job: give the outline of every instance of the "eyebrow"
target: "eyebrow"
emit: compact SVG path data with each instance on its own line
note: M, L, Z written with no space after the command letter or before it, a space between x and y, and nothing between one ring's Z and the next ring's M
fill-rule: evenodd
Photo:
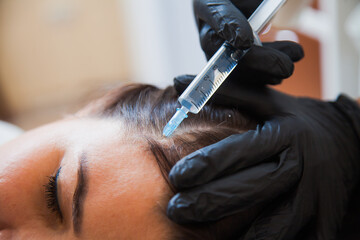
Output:
M80 162L79 167L77 173L77 182L74 194L73 196L72 211L73 227L75 235L77 236L81 234L81 227L83 220L83 208L84 204L83 204L86 197L88 187L87 174L87 166L86 168L87 161L87 157L85 153L82 153L80 158Z

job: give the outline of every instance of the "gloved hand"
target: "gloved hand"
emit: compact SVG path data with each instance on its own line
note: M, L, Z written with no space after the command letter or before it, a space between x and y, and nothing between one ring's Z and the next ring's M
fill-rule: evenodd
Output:
M253 46L253 34L247 19L263 0L193 0L194 11L199 31L201 46L208 59L219 49L222 44L226 41L238 49L251 49L239 63L229 78L246 83L260 84L279 84L282 80L291 76L294 69L294 62L298 61L303 58L304 54L301 46L295 43L286 41L280 42L264 43L263 47Z
M213 100L214 104L231 104L230 106L245 109L253 108L254 113L267 119L263 125L259 125L257 129L241 134L231 136L217 143L199 150L180 160L170 172L170 181L180 192L171 199L168 206L168 216L177 223L185 223L213 221L232 214L245 212L251 208L258 206L267 206L251 225L243 239L278 239L336 239L337 232L340 228L354 189L359 181L360 169L360 109L356 103L343 96L339 97L336 102L324 102L306 98L295 98L265 87L248 87L226 82L218 91ZM175 86L180 94L187 85L192 77L175 79Z

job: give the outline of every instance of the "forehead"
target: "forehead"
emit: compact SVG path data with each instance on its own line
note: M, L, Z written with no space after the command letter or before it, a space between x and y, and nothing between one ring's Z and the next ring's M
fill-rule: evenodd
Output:
M84 129L80 131L79 136L74 136L70 139L69 154L78 157L80 153L86 155L86 163L88 183L88 189L87 196L84 202L84 214L83 231L85 235L96 236L130 239L141 239L147 231L149 237L153 234L155 239L161 239L160 235L165 233L167 228L166 224L165 213L162 213L161 208L165 208L166 204L163 200L165 195L169 191L154 158L147 149L145 142L132 140L129 131L125 135L120 122L89 122L89 127L84 127L85 121L81 124ZM70 163L74 166L78 164Z
M101 159L92 160L92 156L89 155L88 171L89 175L88 195L84 210L84 230L88 227L94 226L94 220L100 220L95 223L99 228L109 233L113 232L126 239L130 239L140 233L144 235L144 231L150 231L161 225L163 220L160 214L160 209L164 204L162 200L167 188L159 170L154 160L141 151L138 151L134 145L124 144L111 154L107 154Z

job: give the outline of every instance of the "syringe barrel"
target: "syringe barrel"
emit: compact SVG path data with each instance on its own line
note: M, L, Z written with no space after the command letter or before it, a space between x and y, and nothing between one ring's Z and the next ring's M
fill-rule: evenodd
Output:
M193 113L198 113L210 98L235 68L237 66L238 62L245 54L247 50L239 50L233 47L229 43L224 43L221 47L209 61L203 70L196 77L179 98L180 104L188 109Z

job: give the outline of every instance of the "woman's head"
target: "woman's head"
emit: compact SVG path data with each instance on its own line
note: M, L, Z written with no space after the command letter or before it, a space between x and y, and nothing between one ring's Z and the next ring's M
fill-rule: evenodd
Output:
M176 190L168 184L167 175L173 165L182 157L197 149L213 143L230 135L253 127L253 122L235 110L208 106L198 115L188 117L170 138L163 138L162 129L174 113L177 106L177 95L173 87L162 90L146 85L130 85L115 89L102 98L92 103L77 114L64 120L33 130L0 148L0 237L11 237L23 239L69 239L78 237L88 239L172 239L197 235L203 237L213 234L208 226L220 226L216 223L198 226L177 226L165 217L167 202Z

